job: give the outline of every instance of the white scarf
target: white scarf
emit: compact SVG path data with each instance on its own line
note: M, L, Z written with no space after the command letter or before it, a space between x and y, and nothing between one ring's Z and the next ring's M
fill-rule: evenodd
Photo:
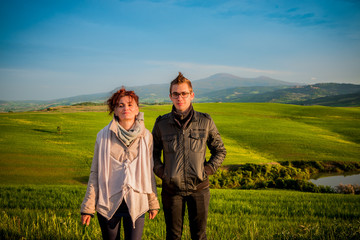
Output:
M134 123L133 127L129 130L124 129L119 123L120 122L116 121L117 127L118 128L117 135L126 145L127 146L129 146L133 140L135 140L141 132L142 128L141 127L140 121L144 120L142 119L137 118Z
M134 162L135 160L129 164L126 170L126 176L127 180L123 182L135 191L141 193L145 194L149 194L153 192L152 187L152 180L153 162L149 153L153 150L148 148L150 139L148 135L142 136L141 134L140 138L138 159ZM110 129L111 121L104 129L99 132L98 137L99 144L98 161L98 178L99 194L98 205L102 208L108 211L110 210L110 200L111 195L114 191L113 189L109 189L109 176L111 171L110 166L110 144ZM119 186L120 190L121 188L126 186Z

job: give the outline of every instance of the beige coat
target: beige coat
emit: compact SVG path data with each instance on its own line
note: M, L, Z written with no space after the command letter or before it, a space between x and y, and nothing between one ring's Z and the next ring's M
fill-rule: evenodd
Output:
M96 211L108 219L112 217L124 199L127 204L130 212L130 216L133 212L137 216L132 216L133 222L144 213L149 210L159 209L160 208L157 195L155 178L151 170L152 177L151 179L152 193L144 194L138 192L129 187L120 186L116 191L112 190L113 194L108 197L109 205L109 209L105 209L98 206L99 192L99 184L98 180L99 172L98 160L99 152L99 134L95 146L94 156L93 160L86 194L81 207L81 214L94 214ZM148 149L152 150L152 135L145 127L142 122L142 131L139 137L132 142L128 148L117 136L117 125L114 119L109 125L110 135L110 159L114 165L120 164L118 165L124 164L124 161L131 162L139 156L139 147L141 136L145 136L150 139ZM152 151L150 151L150 157L149 161L152 161ZM109 176L109 181L112 181L112 175Z

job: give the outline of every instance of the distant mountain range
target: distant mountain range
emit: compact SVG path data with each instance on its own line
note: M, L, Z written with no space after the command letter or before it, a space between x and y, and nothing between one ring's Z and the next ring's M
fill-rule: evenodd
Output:
M219 73L203 79L191 81L195 92L195 102L268 102L306 105L347 106L360 106L360 85L350 84L326 83L322 83L310 85L305 85L298 83L292 83L278 80L263 76L255 78L243 78L224 73ZM115 89L111 92L77 96L47 101L0 101L0 111L4 112L15 111L24 111L44 109L62 105L71 105L86 102L103 103L114 92L119 89ZM169 103L169 83L164 84L155 84L140 86L124 86L130 90L134 90L139 96L142 103L156 104L161 103Z

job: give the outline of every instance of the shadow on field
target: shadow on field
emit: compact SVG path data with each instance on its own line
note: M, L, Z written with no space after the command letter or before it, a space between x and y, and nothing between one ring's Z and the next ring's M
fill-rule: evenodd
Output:
M73 179L76 180L78 182L82 183L83 184L87 184L89 179L89 176L80 176L82 177L77 177Z
M7 229L5 230L6 229L1 229L0 232L0 239L23 239L21 235L21 234L16 231ZM20 225L20 220L18 220L19 222Z
M52 133L50 134L57 133L55 131L51 131L42 129L31 129L34 131L45 133Z

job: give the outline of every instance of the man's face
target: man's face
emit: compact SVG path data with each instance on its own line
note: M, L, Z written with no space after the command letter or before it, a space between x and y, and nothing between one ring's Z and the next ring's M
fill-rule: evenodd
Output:
M194 94L190 89L187 83L183 83L181 84L177 84L173 85L171 89L171 93L169 95L170 98L173 103L173 104L178 111L182 112L186 111L189 107L191 103L191 102L194 98Z

